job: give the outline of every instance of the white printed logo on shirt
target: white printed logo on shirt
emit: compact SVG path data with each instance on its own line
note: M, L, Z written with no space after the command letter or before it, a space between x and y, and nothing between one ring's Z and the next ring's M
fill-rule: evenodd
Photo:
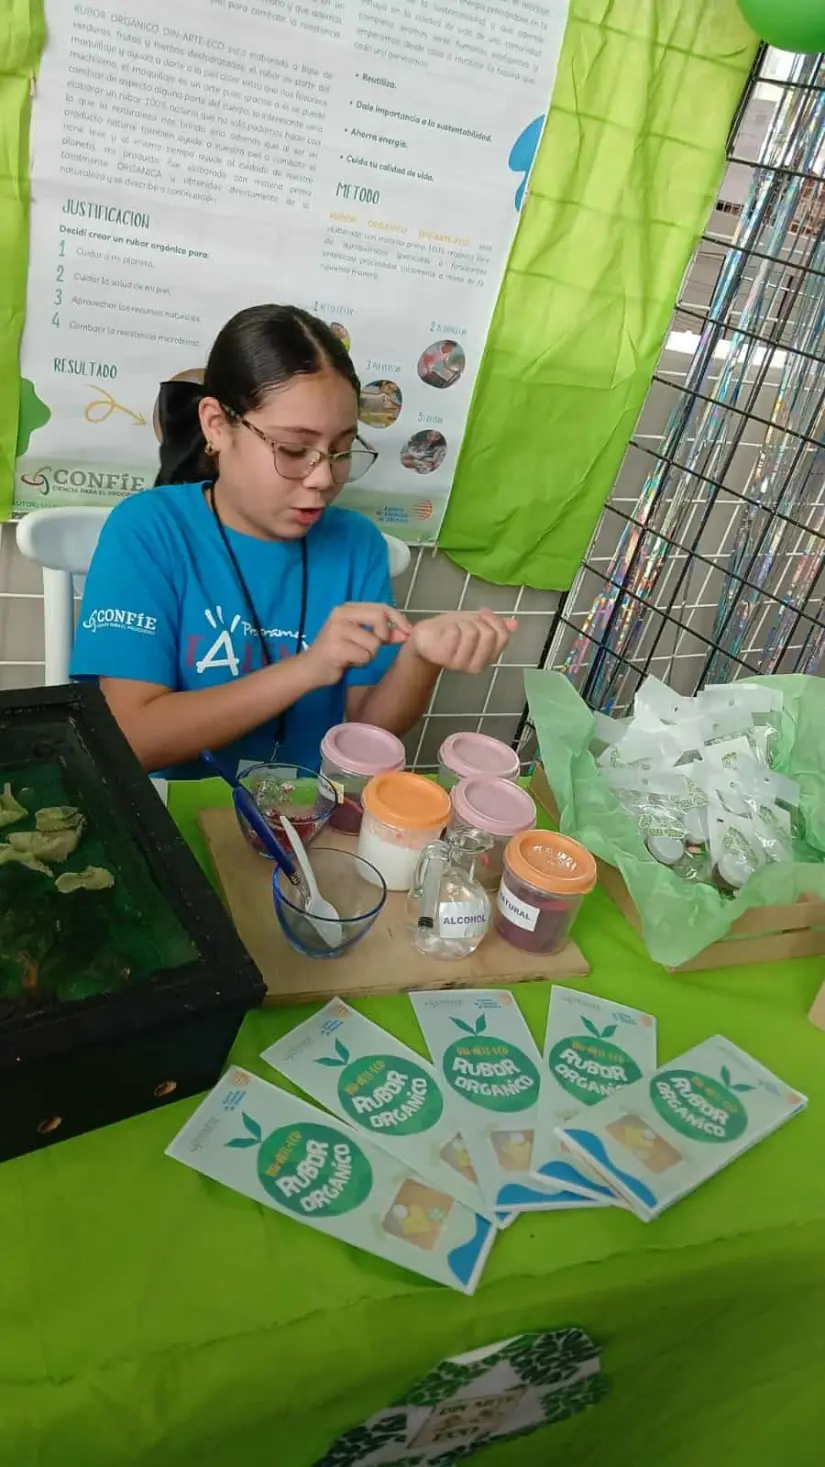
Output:
M157 629L157 618L142 612L112 608L102 608L94 611L81 623L84 629L93 632L102 629L119 629L128 630L146 635L154 635Z
M224 624L223 609L217 605L214 613L207 608L204 613L207 621L212 628L218 631L218 635L203 657L196 662L195 669L200 676L207 668L228 667L233 678L238 678L240 671L240 663L231 637L241 622L241 616L236 614L232 619L228 628Z

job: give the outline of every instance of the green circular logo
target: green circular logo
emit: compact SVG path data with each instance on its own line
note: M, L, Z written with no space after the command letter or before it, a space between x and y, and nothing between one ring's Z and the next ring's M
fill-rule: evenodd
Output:
M537 1101L540 1087L539 1071L531 1059L515 1045L491 1036L459 1038L443 1054L444 1077L454 1091L465 1099L486 1109L498 1112L515 1112L529 1108Z
M338 1089L339 1100L350 1119L367 1130L388 1135L412 1135L428 1130L437 1123L443 1113L443 1099L439 1088L421 1067L405 1058L376 1055L353 1061L341 1073Z
M619 1047L603 1038L578 1035L558 1042L551 1050L548 1061L551 1074L562 1088L588 1106L596 1104L619 1088L641 1079L641 1071L633 1059Z
M747 1128L747 1113L741 1101L724 1082L699 1073L685 1070L674 1070L658 1074L650 1083L651 1099L656 1110L676 1131L695 1140L716 1143L729 1143L741 1136Z
M340 1132L322 1125L298 1123L277 1130L264 1139L258 1151L257 1166L259 1179L266 1192L281 1205L297 1215L308 1218L337 1216L351 1211L361 1205L369 1195L372 1185L372 1169L368 1160L357 1145Z

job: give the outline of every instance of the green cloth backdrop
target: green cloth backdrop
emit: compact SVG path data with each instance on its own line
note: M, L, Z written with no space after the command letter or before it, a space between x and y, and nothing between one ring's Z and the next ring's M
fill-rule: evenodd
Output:
M335 1436L389 1403L440 1359L528 1330L579 1325L600 1344L611 1395L591 1412L469 1460L477 1467L569 1467L821 1467L825 1427L822 1364L825 1354L825 1108L825 1036L805 1019L824 972L819 958L681 977L656 968L603 892L588 897L574 932L594 970L576 986L656 1013L661 1057L670 1058L716 1031L727 1035L810 1096L809 1110L656 1221L647 1225L617 1209L523 1217L498 1240L478 1291L470 1300L303 1227L164 1158L163 1150L197 1104L188 1100L0 1166L0 1461L7 1467L312 1467ZM308 1012L294 1009L251 1014L232 1053L235 1060L274 1080L257 1055ZM172 787L170 805L190 843L204 856L196 819L199 804L226 803L225 788L210 784ZM419 1049L422 1043L406 996L367 1000L359 1008ZM542 1040L550 985L537 981L514 990L537 1042Z
M28 253L29 175L28 169L31 80L38 63L44 39L42 0L0 0L0 521L10 518L20 395L19 350L25 312Z
M527 202L493 320L440 544L461 567L495 583L567 590L579 567L643 403L669 324L682 277L722 180L727 134L758 43L732 0L573 0L549 115Z

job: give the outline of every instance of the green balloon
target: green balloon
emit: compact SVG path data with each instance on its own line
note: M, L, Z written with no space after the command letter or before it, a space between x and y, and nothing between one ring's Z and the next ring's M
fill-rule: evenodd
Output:
M738 0L739 7L745 19L759 37L773 47L793 52L813 53L825 50L825 0Z

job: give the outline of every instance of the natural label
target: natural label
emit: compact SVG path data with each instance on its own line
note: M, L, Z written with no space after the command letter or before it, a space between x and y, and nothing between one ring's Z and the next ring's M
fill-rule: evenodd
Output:
M258 1177L265 1190L291 1212L320 1218L344 1214L360 1206L370 1194L372 1183L372 1169L367 1158L354 1142L344 1138L341 1132L321 1125L297 1124L277 1129L262 1141L257 1161Z
M339 1100L348 1118L369 1130L401 1135L411 1135L428 1130L440 1120L443 1110L443 1098L437 1086L421 1067L409 1061L388 1056L374 1055L345 1064L338 1083ZM348 1059L344 1046L337 1043L336 1047Z
M540 909L534 905L523 902L515 897L505 882L502 881L497 898L498 911L514 925L526 931L535 932L540 914Z
M591 1106L608 1096L618 1087L633 1083L641 1077L641 1070L632 1058L611 1040L617 1029L617 1024L606 1025L602 1030L585 1018L582 1025L589 1031L587 1035L578 1035L558 1041L550 1051L548 1057L549 1069L560 1086L584 1104Z
M650 1085L651 1098L657 1112L679 1133L697 1140L715 1143L728 1143L736 1140L745 1132L748 1122L747 1113L737 1094L754 1090L751 1084L732 1084L730 1070L723 1066L718 1080L700 1073L683 1070L664 1071L655 1076Z
M458 1018L451 1021L469 1037L456 1040L445 1052L443 1058L444 1075L450 1086L467 1100L486 1109L498 1112L514 1112L529 1108L537 1101L540 1087L539 1071L531 1059L516 1045L486 1034L486 1018L481 1014L473 1026Z
M447 938L456 938L464 936L473 931L483 931L486 920L484 905L476 901L465 901L463 902L443 902L439 905L438 914L439 936Z

